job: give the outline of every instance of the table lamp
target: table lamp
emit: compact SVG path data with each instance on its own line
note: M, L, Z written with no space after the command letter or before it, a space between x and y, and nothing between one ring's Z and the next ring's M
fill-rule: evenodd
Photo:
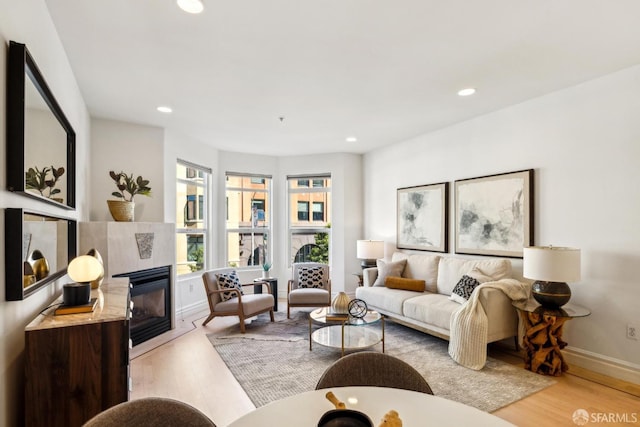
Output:
M372 267L376 267L376 260L384 257L384 241L378 240L357 240L357 258L362 260L361 265L363 269Z
M564 247L544 246L546 247L528 247L523 249L523 277L535 280L532 286L532 295L543 307L558 308L570 301L571 291L567 282L574 282L580 280L581 266L579 249Z
M95 257L88 255L83 255L75 258L70 262L67 268L67 274L74 282L63 285L63 306L74 306L87 304L90 300L91 282L97 279L104 274L103 264Z

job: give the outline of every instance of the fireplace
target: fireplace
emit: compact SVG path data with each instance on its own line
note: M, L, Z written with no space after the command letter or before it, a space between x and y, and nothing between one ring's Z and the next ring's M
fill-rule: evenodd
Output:
M133 308L130 324L130 335L134 346L161 334L171 329L171 297L170 293L171 271L170 265L138 271L114 275L113 277L128 277L132 286L130 292Z

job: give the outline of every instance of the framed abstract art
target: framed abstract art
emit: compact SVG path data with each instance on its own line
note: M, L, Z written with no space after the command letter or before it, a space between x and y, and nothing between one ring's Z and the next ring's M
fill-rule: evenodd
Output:
M449 182L411 187L397 189L397 239L396 246L400 249L410 249L440 252L448 252L448 228Z
M523 248L534 244L533 239L533 185L534 169L513 172L455 181L455 252L461 254L473 254L519 258L523 258Z

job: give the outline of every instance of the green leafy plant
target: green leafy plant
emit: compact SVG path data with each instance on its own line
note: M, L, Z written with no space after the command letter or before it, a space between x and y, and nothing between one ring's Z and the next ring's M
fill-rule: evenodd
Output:
M65 169L62 167L56 168L52 166L50 167L43 167L41 171L38 167L29 168L25 174L25 185L27 189L35 189L44 197L51 198L55 195L61 193L60 189L55 188L56 185L61 176L65 173ZM50 179L46 179L50 171L53 178ZM48 188L48 194L44 193Z
M140 176L134 179L133 174L128 175L124 172L116 173L110 170L109 174L119 191L112 192L112 196L128 201L133 201L135 195L151 196L151 188L148 187L149 181L144 179Z
M270 262L264 262L262 265L263 269L265 272L270 270L272 266L272 263Z

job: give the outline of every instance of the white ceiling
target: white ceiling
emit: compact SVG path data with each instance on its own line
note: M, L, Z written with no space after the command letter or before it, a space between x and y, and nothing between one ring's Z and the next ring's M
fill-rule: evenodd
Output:
M196 16L182 12L172 0L45 0L92 116L160 126L175 130L223 150L278 155L348 152L362 153L601 76L640 63L640 0L205 0L205 12ZM477 95L461 99L455 92L470 85L478 89ZM156 111L158 105L170 105L174 111L170 116ZM346 136L357 136L356 143L345 143Z

